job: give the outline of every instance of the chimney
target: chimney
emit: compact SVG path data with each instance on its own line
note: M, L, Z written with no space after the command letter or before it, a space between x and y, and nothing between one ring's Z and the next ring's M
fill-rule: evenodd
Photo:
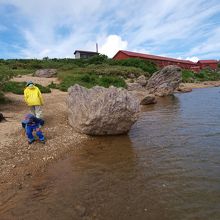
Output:
M96 43L96 51L98 54L98 43Z

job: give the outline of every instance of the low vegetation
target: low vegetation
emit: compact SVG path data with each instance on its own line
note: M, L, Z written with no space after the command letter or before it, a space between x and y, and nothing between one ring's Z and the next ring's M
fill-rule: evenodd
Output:
M11 77L21 75L30 74L34 74L35 71L39 69L54 68L58 70L58 77L60 81L59 85L53 83L46 87L39 86L42 92L50 92L50 88L56 88L67 92L68 87L77 83L78 84L90 88L96 85L107 87L113 85L117 87L126 87L125 79L134 77L136 78L141 75L145 75L146 77L150 77L158 69L154 63L144 60L131 58L123 60L115 60L107 58L104 54L99 56L95 56L89 59L50 59L46 57L41 60L35 59L12 59L6 60L0 59L0 103L4 100L3 92L12 92L18 94L23 94L25 83L18 83L9 81ZM220 80L220 73L206 69L198 73L187 70L183 70L183 82L197 82L211 80Z
M26 88L26 82L19 82L9 81L5 83L2 88L3 92L11 92L15 94L23 94L24 92L25 86ZM49 87L45 87L41 85L37 84L35 85L40 89L42 93L50 93L51 91Z
M199 72L200 73L195 73L189 70L183 70L182 73L182 78L183 82L193 83L194 82L212 81L216 81L220 80L220 72L218 72L208 69L204 69Z
M103 55L98 55L100 56L95 56L89 59L50 59L46 57L41 60L35 59L22 59L0 60L0 101L4 100L3 99L3 92L12 92L18 94L23 94L25 83L12 82L8 80L14 76L29 74L34 74L35 71L39 69L54 68L58 70L58 77L61 83L58 85L52 83L49 87L43 87L39 86L42 92L50 92L50 88L57 88L64 91L67 91L68 87L77 83L78 84L90 88L96 85L107 87L113 85L117 87L126 87L125 79L131 76L136 77L143 75L148 77L157 70L156 66L152 63L147 61L137 59L119 60L119 61L110 59Z

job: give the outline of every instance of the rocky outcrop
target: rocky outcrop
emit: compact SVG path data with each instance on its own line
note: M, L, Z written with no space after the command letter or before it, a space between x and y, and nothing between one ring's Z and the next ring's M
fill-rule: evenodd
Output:
M142 99L140 103L140 105L144 105L155 104L157 103L157 101L154 95L148 95Z
M34 75L35 76L39 77L43 77L48 78L56 76L57 72L57 70L55 69L39 69L41 70L37 70Z
M127 133L130 129L133 124L137 119L139 110L139 103L138 99L127 91L128 90L113 87L107 88L96 86L91 89L87 89L78 85L74 85L68 89L68 96L67 100L68 110L68 120L70 125L77 131L81 133L92 135L113 135Z
M181 83L182 75L181 68L177 66L172 65L164 67L162 70L161 70L154 73L150 79L148 81L146 88L149 92L150 94L154 94L158 96L164 96L168 95L173 94L174 90L178 88L180 81Z

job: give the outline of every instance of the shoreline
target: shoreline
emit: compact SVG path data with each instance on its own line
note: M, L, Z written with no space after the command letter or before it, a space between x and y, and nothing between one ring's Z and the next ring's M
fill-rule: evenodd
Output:
M44 110L46 123L43 130L47 139L47 141L45 145L38 143L29 146L23 130L21 127L20 122L29 109L24 103L22 95L17 95L9 93L5 95L12 101L1 107L1 112L6 116L11 118L6 123L0 123L0 137L1 141L0 146L0 194L0 206L19 190L23 188L33 176L44 171L48 165L58 160L71 151L78 150L82 144L90 139L88 136L76 133L68 124L66 110L66 92L62 92L58 90L52 90L52 94L43 94L46 104ZM206 82L192 83L181 83L180 88L192 89L214 87L220 86L220 81L204 81ZM44 78L39 80L44 80Z
M180 87L183 86L181 87L192 89L203 88L216 87L220 87L220 81L203 81L205 82L190 83L180 83Z
M0 205L2 205L12 196L26 185L31 178L44 171L48 165L61 158L69 152L77 150L85 142L90 138L85 135L77 133L68 125L66 110L66 93L58 90L52 90L52 94L43 94L44 99L46 104L43 107L44 118L46 123L43 128L43 133L44 131L47 140L45 145L37 142L33 144L29 145L23 129L21 126L21 121L25 114L29 113L29 108L25 105L22 95L16 95L11 93L7 93L6 96L11 101L8 103L0 106L2 112L5 116L10 117L7 122L0 123L0 181Z

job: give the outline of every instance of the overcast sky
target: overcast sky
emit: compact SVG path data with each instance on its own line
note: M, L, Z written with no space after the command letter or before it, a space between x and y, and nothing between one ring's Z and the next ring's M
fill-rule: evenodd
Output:
M75 50L88 50L95 51L95 44L98 43L99 47L99 52L107 55L111 57L119 50L126 50L147 53L184 59L190 59L194 61L201 59L220 59L220 0L107 0L18 0L0 0L0 58L42 58L47 56L51 58L72 57Z

